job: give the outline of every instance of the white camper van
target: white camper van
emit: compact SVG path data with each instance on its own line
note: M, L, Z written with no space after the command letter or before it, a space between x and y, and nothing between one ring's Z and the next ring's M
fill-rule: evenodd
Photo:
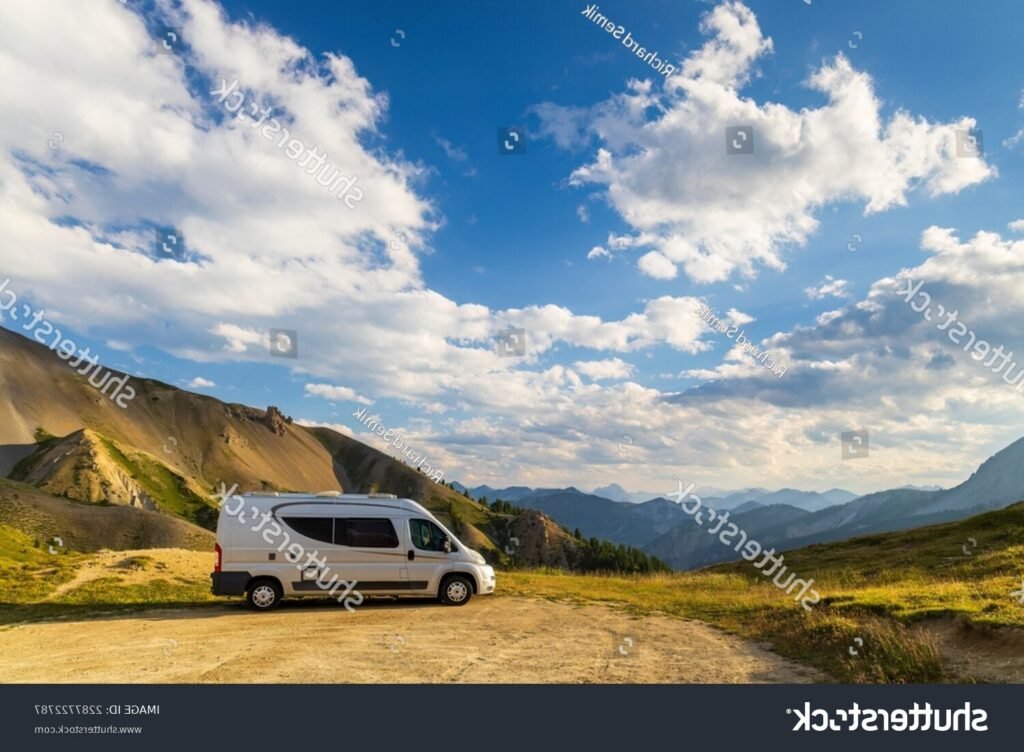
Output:
M446 605L465 605L473 595L494 593L495 573L480 554L466 547L419 503L389 494L356 495L327 492L318 494L298 493L255 493L229 497L222 503L217 530L215 571L211 574L213 595L245 595L251 608L270 611L285 597L333 595L351 609L369 595L438 597Z

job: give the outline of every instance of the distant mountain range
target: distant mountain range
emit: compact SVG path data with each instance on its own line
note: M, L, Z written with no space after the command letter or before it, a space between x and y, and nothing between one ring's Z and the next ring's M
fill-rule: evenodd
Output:
M764 505L773 504L790 504L812 512L833 505L846 503L856 498L856 494L840 489L834 489L824 492L815 492L785 489L773 492L763 488L754 488L732 491L711 487L697 487L694 492L721 509L729 509L754 500ZM530 498L558 493L577 493L621 503L638 504L665 497L674 489L657 492L629 492L617 484L596 488L590 495L574 487L560 488L532 488L525 486L516 486L497 488L485 485L469 487L456 482L452 484L456 490L467 493L474 499L485 497L489 502L498 499L515 503Z
M570 530L578 529L583 536L600 538L639 547L646 546L686 521L687 516L680 506L661 495L639 502L621 500L625 491L619 486L609 486L620 498L616 500L594 493L587 493L573 487L557 489L536 489L520 486L499 489L488 486L468 488L456 483L455 488L466 492L474 499L486 498L489 503L501 499L522 507L541 511ZM758 488L728 493L723 497L705 497L705 502L717 509L744 512L770 505L790 505L802 511L816 511L851 501L856 495L836 488L823 493L784 489L774 492Z
M1015 442L986 461L964 482L952 489L927 490L900 488L866 495L843 504L812 511L787 504L732 509L730 520L766 548L774 547L781 551L873 533L905 530L926 525L962 519L990 510L1003 508L1024 499L1024 438ZM736 552L688 520L643 547L676 569L690 569L737 558ZM712 500L703 500L710 506L720 510Z
M760 487L730 492L715 488L695 489L705 506L730 514L730 519L765 548L775 547L780 551L872 533L895 531L961 519L993 509L1002 508L1024 499L1024 439L1020 439L984 462L967 480L950 490L934 486L907 486L860 496L842 489L817 492L786 488L774 492ZM522 486L499 489L483 486L465 489L473 498L503 499L522 507L537 509L571 530L578 529L585 537L598 537L639 547L677 569L690 569L737 559L737 553L697 526L678 505L663 497L667 494L631 493L616 483L586 493L575 488L553 489L532 489Z
M468 488L460 483L453 481L451 487L460 492L466 492L474 499L478 500L484 496L489 502L498 499L511 502L516 502L521 498L534 492L535 489L523 486L514 486L500 489L496 489L486 485Z
M609 499L617 502L638 503L665 496L666 491L652 492L645 491L629 492L621 486L615 483L606 486L595 488L592 493L597 496Z

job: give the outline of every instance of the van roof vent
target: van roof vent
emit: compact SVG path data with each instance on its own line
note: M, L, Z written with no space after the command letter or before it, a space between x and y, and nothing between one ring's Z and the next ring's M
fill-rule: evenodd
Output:
M342 492L338 491L325 491L314 494L318 497L338 497L342 496Z
M245 494L246 496L263 497L275 497L279 496L279 493L275 491L253 491Z
M374 498L395 499L398 497L394 494L388 493L369 493L367 498Z

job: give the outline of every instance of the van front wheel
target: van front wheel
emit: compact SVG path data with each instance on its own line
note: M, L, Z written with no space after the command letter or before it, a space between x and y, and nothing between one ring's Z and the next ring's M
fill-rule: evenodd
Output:
M446 605L457 606L463 605L471 600L473 589L472 584L468 578L462 575L454 575L444 580L441 587L440 598L441 602Z
M260 579L255 581L249 586L247 594L247 604L256 611L268 611L278 607L283 597L283 593L280 584L271 579Z

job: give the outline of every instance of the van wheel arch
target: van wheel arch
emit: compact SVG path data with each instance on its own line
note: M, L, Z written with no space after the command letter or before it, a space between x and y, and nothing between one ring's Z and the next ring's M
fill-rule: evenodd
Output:
M283 586L277 578L269 576L259 576L251 579L246 586L246 600L249 607L257 611L269 611L278 607L283 599ZM269 586L270 592L260 586Z

